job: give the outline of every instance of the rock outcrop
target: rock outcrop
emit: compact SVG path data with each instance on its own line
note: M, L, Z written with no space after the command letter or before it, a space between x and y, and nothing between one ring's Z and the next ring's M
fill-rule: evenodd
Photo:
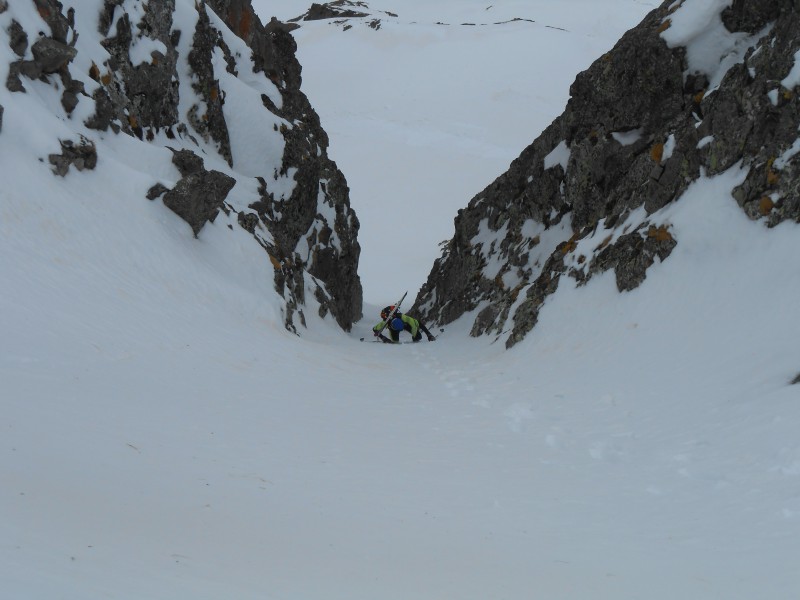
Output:
M323 4L313 3L307 12L289 21L293 24L302 21L330 20L341 27L343 31L350 30L356 22L365 25L375 30L379 30L381 26L381 19L388 17L397 17L397 14L389 11L374 10L365 2L358 0L334 0Z
M115 0L67 9L58 0L18 0L29 2L42 21L36 30L28 30L12 15L2 35L13 56L5 83L9 91L24 95L31 85L48 85L58 90L65 118L75 129L74 140L60 140L62 154L47 156L57 175L65 176L71 169L98 169L99 137L124 134L148 145L171 149L174 178L155 178L145 197L162 202L187 222L196 236L222 212L258 241L275 270L275 290L284 297L286 327L295 331L305 320L306 293L311 291L323 317L329 314L347 331L361 316L361 286L357 271L360 249L357 239L359 222L349 203L349 190L344 176L327 156L328 138L301 87L301 68L295 56L296 45L290 33L293 26L272 19L265 27L248 0L159 0L133 4ZM99 34L102 50L95 56L78 56L78 36ZM96 31L78 31L76 23L96 22ZM98 15L76 19L75 11L98 10ZM243 131L250 136L247 143L236 144ZM0 0L0 14L8 10L8 3ZM11 109L6 106L5 119L14 118ZM253 146L264 156L247 154Z
M326 153L329 142L318 116L300 89L302 68L296 58L296 43L290 33L293 27L273 19L265 26L261 23L248 0L214 0L209 3L230 28L252 48L253 71L262 73L281 90L280 106L267 96L261 96L265 106L285 121L279 128L285 145L282 161L278 171L280 177L293 172L294 190L288 197L282 197L271 191L266 179L261 178L260 199L251 206L263 223L280 223L271 229L275 241L276 259L284 266L276 275L276 285L281 288L285 271L305 270L325 284L324 289L317 286L313 292L323 312L330 310L342 327L349 330L351 324L361 318L362 290L357 270L360 248L357 241L359 222L349 203L349 190L345 177Z
M97 164L97 153L95 145L86 138L82 137L77 144L71 140L61 140L60 143L62 150L61 154L52 154L48 156L49 161L53 166L53 172L58 175L64 177L71 166L80 171L87 169L91 170L95 168Z
M147 199L154 199L162 195L164 204L189 223L196 237L207 221L213 221L224 205L225 199L236 183L235 179L215 170L207 171L204 167L204 160L189 150L181 150L173 155L173 162L181 173L182 177L171 190L157 184L147 194Z
M368 13L362 12L349 7L355 7L368 8L363 2L352 2L348 0L336 0L336 1L324 4L313 3L308 12L301 18L305 21L310 21L337 18L359 18L368 16Z
M518 342L536 325L539 309L565 275L583 284L596 274L613 269L620 292L640 286L653 262L666 260L679 241L667 223L660 221L658 211L676 200L702 174L718 174L739 163L749 171L744 183L733 192L736 200L748 216L772 226L789 219L800 222L800 103L798 95L800 60L800 4L795 0L737 0L717 17L715 33L721 53L706 67L690 53L691 40L684 40L669 30L684 2L668 0L624 36L613 49L576 77L566 109L511 165L509 170L471 200L455 219L455 232L416 298L414 309L431 322L447 324L470 312L475 316L471 334L504 336L508 348Z

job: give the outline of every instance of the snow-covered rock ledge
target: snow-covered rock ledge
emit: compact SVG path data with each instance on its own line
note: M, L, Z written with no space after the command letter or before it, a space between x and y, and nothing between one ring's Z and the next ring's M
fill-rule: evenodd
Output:
M448 242L416 299L415 308L430 321L445 325L469 313L473 320L472 335L488 334L502 338L509 347L520 341L535 325L544 300L556 291L563 274L584 285L593 275L613 269L620 292L632 290L643 282L650 265L667 260L683 234L664 213L699 179L741 169L742 175L726 193L751 218L771 228L785 221L800 222L800 107L796 58L800 49L800 15L794 0L668 0L650 14L573 82L566 110L511 164L510 169L475 197L455 219L455 236Z
M45 159L61 177L85 169L106 169L121 135L137 149L126 152L141 157L141 165L127 159L132 169L146 170L150 183L135 192L143 201L160 199L190 225L193 234L202 238L203 228L223 214L230 228L249 232L264 251L261 258L274 266L274 288L285 300L284 321L290 331L305 323L306 294L313 294L321 316L332 315L344 330L361 317L361 286L357 271L360 250L357 239L359 222L349 203L349 191L344 176L327 156L328 138L301 88L300 66L295 57L296 45L286 25L274 20L264 27L248 0L165 0L161 2L90 0L68 8L54 0L20 0L12 4L0 0L0 81L5 88L0 99L0 136L30 136L35 150L29 160ZM40 119L40 131L17 132L21 112L34 110L30 100L38 100L60 125L55 129Z

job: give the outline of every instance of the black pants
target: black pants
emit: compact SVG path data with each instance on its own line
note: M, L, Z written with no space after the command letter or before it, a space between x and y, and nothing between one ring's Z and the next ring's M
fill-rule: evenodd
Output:
M419 327L416 335L412 336L412 341L417 342L421 340L423 331L428 337L432 337L429 331L424 324L420 321L418 321ZM399 341L399 332L390 328L390 333L391 339L395 342ZM408 323L404 323L404 331L411 333L412 329Z

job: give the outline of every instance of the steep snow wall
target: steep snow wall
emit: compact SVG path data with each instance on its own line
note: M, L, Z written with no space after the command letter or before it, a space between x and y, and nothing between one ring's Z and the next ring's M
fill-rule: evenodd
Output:
M31 102L43 103L55 118L58 128L44 122L25 134L43 143L30 145L29 160L49 163L54 178L68 179L88 170L106 168L104 153L116 136L125 136L137 146L130 155L150 155L150 185L138 193L143 202L158 199L187 222L195 236L202 238L204 226L224 213L231 229L238 227L250 233L263 249L262 259L273 264L275 291L285 299L285 326L294 332L305 320L306 294L313 294L321 316L331 314L344 330L361 317L361 286L357 271L360 248L357 241L358 219L350 207L346 179L327 155L328 138L301 88L301 72L289 26L274 20L264 27L247 0L151 0L89 0L67 9L56 0L17 0L13 3L0 0L0 79L5 88L0 105L0 136L4 124L22 122L22 115L31 112ZM2 175L18 189L25 187L11 172Z
M455 232L416 298L415 309L431 321L445 325L469 313L473 321L471 335L494 335L512 347L535 326L541 306L557 289L563 275L585 284L593 275L613 269L620 292L633 289L644 281L648 268L657 261L667 260L680 238L660 211L680 199L692 182L741 165L748 173L731 198L750 216L770 228L786 220L800 221L800 108L797 73L800 48L800 18L797 0L668 0L624 36L615 47L574 80L567 109L511 165L508 171L472 199L455 219Z

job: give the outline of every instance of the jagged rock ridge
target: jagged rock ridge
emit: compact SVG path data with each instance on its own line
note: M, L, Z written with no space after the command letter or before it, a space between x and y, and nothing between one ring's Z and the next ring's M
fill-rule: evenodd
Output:
M307 12L289 21L295 26L302 21L332 20L336 25L341 25L343 30L351 29L353 22L361 21L368 17L367 25L373 29L378 30L381 26L381 19L387 17L397 17L397 14L387 11L372 11L367 3L359 0L335 0L324 4L313 3Z
M672 21L684 2L668 0L624 36L613 49L576 77L566 109L511 165L510 169L475 197L455 218L455 236L447 243L415 301L414 309L431 321L445 325L472 311L475 315L471 335L506 335L507 348L521 340L535 325L544 300L557 290L561 276L569 276L584 284L595 274L613 269L620 292L638 287L655 260L666 260L679 241L658 212L677 199L701 174L716 175L740 163L749 173L733 195L746 214L770 227L788 219L800 221L800 105L796 78L788 75L800 60L800 18L797 0L736 0L721 15L718 34L730 37L731 45L708 72L697 68L686 44L669 43Z
M146 144L172 149L174 180L155 180L146 197L152 200L160 199L187 222L196 236L223 211L258 240L274 267L276 291L286 300L285 326L296 331L297 321L305 323L303 312L308 286L319 304L322 317L329 313L347 331L361 315L361 284L357 272L360 249L357 239L359 222L349 203L349 190L344 176L327 156L328 138L301 87L301 68L295 56L296 46L289 26L274 19L264 26L247 0L161 0L157 1L95 0L67 10L57 0L18 0L32 4L42 21L37 31L25 29L5 0L0 0L0 14L10 10L10 25L1 32L12 57L5 84L9 91L24 95L29 82L42 82L61 90L61 103L66 119L87 112L78 105L91 105L90 117L74 124L75 139L61 140L62 154L47 156L56 175L65 175L72 166L79 170L96 168L98 151L94 139L103 132L134 137ZM260 102L267 116L257 124L237 123L243 116L225 105L231 86L243 84L262 91ZM247 156L235 153L236 136L251 128L258 128L252 138L267 156ZM80 35L99 34L104 52L92 57L78 57L76 42ZM96 23L96 31L81 31L76 24L76 10L83 12L77 20ZM0 135L3 118L13 118L13 107L0 107ZM215 163L222 168L207 168L207 163Z

